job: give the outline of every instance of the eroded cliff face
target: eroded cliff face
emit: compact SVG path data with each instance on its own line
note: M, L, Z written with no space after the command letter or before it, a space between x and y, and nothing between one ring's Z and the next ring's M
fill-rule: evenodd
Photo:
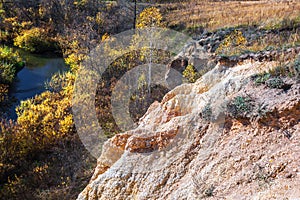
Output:
M262 62L255 61L250 59L239 63L233 67L227 67L219 63L215 68L206 74L194 84L185 84L178 87L167 94L161 102L154 102L141 120L137 128L117 135L106 142L93 177L89 184L79 196L78 200L113 199L199 199L203 198L224 199L269 199L300 198L300 87L299 78L285 78L284 82L290 87L283 89L269 88L263 85L257 86L251 80L251 76L260 72L273 68L279 64L274 61ZM241 115L234 116L227 112L231 101L237 97L250 97L252 106Z

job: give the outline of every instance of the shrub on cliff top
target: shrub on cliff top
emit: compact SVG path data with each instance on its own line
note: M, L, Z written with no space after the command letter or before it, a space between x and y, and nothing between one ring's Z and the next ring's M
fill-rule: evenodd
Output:
M242 31L238 30L234 30L234 31L227 35L223 41L216 50L217 55L218 54L231 55L239 54L244 51L245 47L247 43L247 40L243 34Z
M282 89L286 90L290 88L290 85L285 83L284 81L284 77L296 78L300 76L300 56L293 61L288 64L278 66L268 71L266 71L262 73L256 74L251 77L252 81L257 85L265 85L270 88L273 88Z

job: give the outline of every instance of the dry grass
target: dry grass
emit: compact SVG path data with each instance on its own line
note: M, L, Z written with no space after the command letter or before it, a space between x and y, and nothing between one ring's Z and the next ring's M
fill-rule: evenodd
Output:
M254 25L267 26L271 27L276 25L280 21L287 19L294 19L300 16L300 1L295 0L283 1L274 0L266 1L236 1L214 2L207 0L199 0L186 3L175 3L162 5L162 10L164 10L167 23L170 27L175 27L180 25L184 25L187 28L203 27L212 30L225 27L230 27L242 25Z
M288 31L279 31L276 33L271 32L267 34L261 36L253 40L249 40L242 35L238 36L234 35L235 37L227 37L216 50L216 53L221 54L227 55L228 56L233 55L237 55L242 54L248 52L257 52L266 50L285 49L292 47L299 46L300 44L300 38L299 31L300 33L300 28L295 28L294 30ZM236 40L244 41L244 44L236 44ZM230 36L233 34L229 35Z
M296 33L288 33L285 35L280 35L280 33L276 35L275 34L271 34L261 38L259 40L255 41L246 48L245 49L246 51L250 51L254 52L261 51L272 48L274 49L282 47L288 47L299 46L300 44L300 36L297 29ZM270 37L274 36L273 37L273 38Z

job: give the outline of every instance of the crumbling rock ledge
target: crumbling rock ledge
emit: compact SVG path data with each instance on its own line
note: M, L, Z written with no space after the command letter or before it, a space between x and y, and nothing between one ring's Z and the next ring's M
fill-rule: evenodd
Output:
M89 184L79 196L77 200L132 199L210 199L296 199L300 197L300 102L299 81L291 78L286 79L292 86L286 91L279 89L272 89L262 86L255 86L251 81L251 76L259 72L273 68L278 64L274 61L258 62L251 60L245 61L232 67L224 67L220 63L212 70L206 74L194 84L185 84L177 87L166 95L161 103L155 102L140 121L138 128L117 135L104 143L102 155L98 160L98 166ZM255 115L244 119L229 117L226 113L226 105L233 97L250 95L256 105L264 104L266 112L262 115ZM213 120L203 119L202 111L207 105L211 105Z

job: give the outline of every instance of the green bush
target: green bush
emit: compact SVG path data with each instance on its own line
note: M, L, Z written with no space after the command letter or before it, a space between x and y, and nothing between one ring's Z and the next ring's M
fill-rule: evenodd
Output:
M255 83L257 85L265 84L267 80L271 77L271 74L269 73L265 73L267 72L259 74L253 76L252 79Z
M274 77L276 78L270 78L267 82L266 80L266 84L269 88L273 88L282 89L285 85L284 81L279 77Z
M204 195L207 197L213 197L214 195L214 190L216 189L214 185L212 185L204 191Z
M227 107L228 115L234 118L244 118L249 117L254 108L253 101L249 96L238 96L236 97L228 103Z
M284 82L282 78L285 77L291 77L289 78L298 77L300 74L300 60L298 57L295 61L283 66L278 66L273 69L269 70L269 71L254 75L251 78L253 82L257 85L265 85L270 88L285 89L289 88L289 85Z
M40 53L57 50L58 46L55 41L54 41L50 38L47 36L47 32L44 29L40 28L33 28L29 30L23 30L14 40L14 45L18 47L22 48L30 52L36 53Z

